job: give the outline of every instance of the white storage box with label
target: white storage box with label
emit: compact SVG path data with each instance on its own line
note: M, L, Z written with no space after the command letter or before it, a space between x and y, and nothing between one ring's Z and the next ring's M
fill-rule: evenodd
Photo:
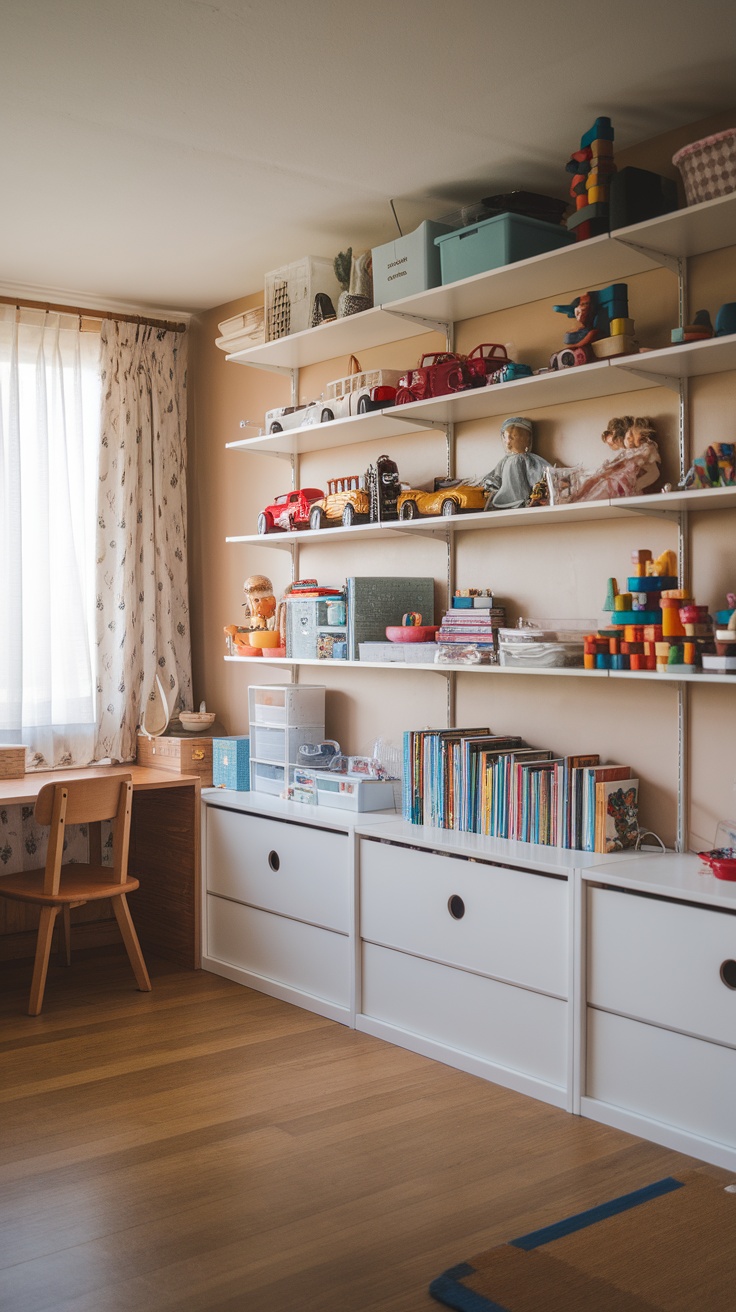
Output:
M332 258L306 257L265 274L265 310L266 340L271 341L306 329L311 326L315 298L319 293L329 296L335 310L342 289L336 277Z
M296 762L299 747L305 743L319 743L325 739L325 688L320 686L300 685L254 685L249 688L250 741L251 745L250 783L253 791L282 794L291 782L292 769Z
M374 301L376 305L423 291L441 285L441 269L439 248L435 245L435 237L451 232L452 228L446 224L428 220L423 222L412 232L372 249Z

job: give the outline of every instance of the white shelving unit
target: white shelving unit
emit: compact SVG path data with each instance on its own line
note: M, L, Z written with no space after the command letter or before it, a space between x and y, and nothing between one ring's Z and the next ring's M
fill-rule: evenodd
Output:
M411 825L396 816L356 817L261 796L205 792L204 966L470 1072L735 1170L736 1130L731 1093L736 1075L736 888L702 872L695 855L641 853L620 859ZM687 260L735 244L735 194L481 275L228 357L237 363L291 374L304 365L438 328L451 338L454 322L665 267L677 276L681 315L687 316ZM685 430L689 379L736 369L736 335L548 374L312 427L230 443L231 450L288 458L296 478L301 453L444 428L449 452L455 423L666 386L680 395L680 465L688 456ZM274 535L244 534L228 542L289 551L296 569L300 545L390 541L398 535L437 538L446 545L449 583L457 534L612 522L626 517L667 518L677 525L682 562L689 514L735 509L736 487L529 509ZM729 675L417 664L343 661L329 667L446 676L451 723L455 677L641 680L677 686L680 843L684 843L686 712L690 684L735 684ZM325 668L325 662L264 657L256 662L298 671ZM286 878L280 882L262 867L275 851L285 856ZM308 880L300 880L305 854L314 853ZM226 657L231 663L253 665L253 658Z

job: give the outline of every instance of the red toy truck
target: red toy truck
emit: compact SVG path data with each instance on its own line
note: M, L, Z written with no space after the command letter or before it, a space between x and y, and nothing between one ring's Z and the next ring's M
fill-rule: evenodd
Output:
M303 488L277 497L273 503L265 508L258 516L257 527L259 535L277 531L288 531L309 528L310 509L313 503L323 498L324 494L320 488Z

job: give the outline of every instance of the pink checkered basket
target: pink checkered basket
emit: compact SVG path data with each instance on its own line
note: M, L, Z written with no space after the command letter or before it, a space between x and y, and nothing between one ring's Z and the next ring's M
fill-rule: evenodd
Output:
M689 205L723 196L736 190L736 127L707 137L686 146L673 156L672 162L680 171L683 181L687 204Z

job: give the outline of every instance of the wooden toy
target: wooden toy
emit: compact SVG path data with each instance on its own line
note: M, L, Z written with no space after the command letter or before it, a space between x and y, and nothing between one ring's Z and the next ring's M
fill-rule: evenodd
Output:
M600 116L589 130L581 137L579 149L573 152L566 166L566 171L571 174L570 195L576 208L567 220L568 229L574 233L577 241L585 240L594 235L608 231L610 182L615 170L613 155L614 132L609 118Z
M309 527L314 530L341 525L346 528L362 522L380 522L398 519L398 498L401 487L397 464L385 454L376 459L376 464L369 466L364 475L350 475L328 481L328 492L311 504L309 516Z
M408 489L400 493L398 499L398 518L404 521L424 517L441 516L446 517L461 513L486 509L487 493L482 482L472 482L461 480L436 479L433 491Z
M550 360L550 368L569 367L574 364L587 362L599 354L603 357L625 353L638 349L638 345L630 334L612 333L611 323L630 323L628 308L628 285L620 282L596 291L583 292L570 304L553 306L554 310L576 320L579 326L564 335L565 346L585 353L585 359L565 358L564 353L556 352ZM604 340L608 345L599 345Z
M693 341L706 340L714 336L714 331L708 310L698 310L692 323L671 330L671 344L681 344Z
M715 443L708 446L703 456L696 458L681 485L684 489L697 488L710 488L736 485L736 445L732 443Z

